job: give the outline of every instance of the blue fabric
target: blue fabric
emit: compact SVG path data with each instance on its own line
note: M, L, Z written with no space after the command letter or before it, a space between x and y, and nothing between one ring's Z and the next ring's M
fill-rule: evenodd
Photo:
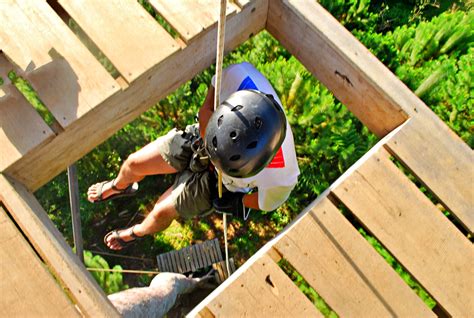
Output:
M251 89L258 90L257 86L256 85L248 75L242 82L239 87L238 90Z

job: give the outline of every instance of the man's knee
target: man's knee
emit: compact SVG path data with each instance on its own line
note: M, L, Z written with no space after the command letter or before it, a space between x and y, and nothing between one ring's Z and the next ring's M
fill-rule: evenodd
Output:
M160 202L155 205L153 209L152 214L155 220L159 220L162 221L167 220L171 221L178 218L179 214L178 215L177 211L173 205L169 202L166 202L169 200L165 200L161 202Z
M138 168L141 162L140 156L138 152L137 152L130 154L126 160L125 161L123 165L127 168L133 171L134 170Z

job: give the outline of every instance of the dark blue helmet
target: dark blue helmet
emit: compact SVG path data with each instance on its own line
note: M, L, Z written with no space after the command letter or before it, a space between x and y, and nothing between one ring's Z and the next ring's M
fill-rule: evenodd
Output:
M211 161L217 168L227 175L239 178L251 177L265 168L271 161L281 146L286 135L286 118L282 109L272 95L253 90L240 90L231 95L218 107L209 120L205 134L205 146Z

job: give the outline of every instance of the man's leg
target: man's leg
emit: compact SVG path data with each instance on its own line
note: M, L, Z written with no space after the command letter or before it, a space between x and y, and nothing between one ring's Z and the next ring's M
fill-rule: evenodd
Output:
M171 198L172 187L170 187L158 200L150 213L140 224L136 224L133 228L133 232L136 236L141 237L145 235L156 233L165 230L178 215L173 203L172 196ZM119 250L122 248L116 237L118 236L110 235L105 242L108 247L113 250ZM131 235L131 231L127 230L117 232L120 239L126 242L134 239Z
M114 181L114 185L111 181L103 185L99 183L92 185L88 190L88 201L93 202L99 199L100 192L99 188L102 187L102 192L101 197L104 199L118 192L112 188L113 185L118 189L124 189L135 182L141 181L146 175L167 174L175 173L178 171L166 162L161 155L158 145L161 142L160 137L129 156L122 165L118 174Z

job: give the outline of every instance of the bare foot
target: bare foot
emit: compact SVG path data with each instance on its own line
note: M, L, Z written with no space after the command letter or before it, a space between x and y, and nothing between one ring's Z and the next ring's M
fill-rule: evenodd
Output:
M92 203L96 201L103 200L112 195L119 192L113 189L112 188L112 187L114 180L109 180L111 181L105 181L98 183L95 184L89 187L87 194L88 196L88 201L92 202Z

